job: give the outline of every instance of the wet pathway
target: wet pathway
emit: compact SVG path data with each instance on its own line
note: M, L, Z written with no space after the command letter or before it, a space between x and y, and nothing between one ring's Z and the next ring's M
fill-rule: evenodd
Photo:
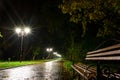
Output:
M0 80L70 80L66 77L68 77L68 73L67 75L66 72L64 72L63 68L61 64L63 64L59 61L61 60L55 60L53 61L47 62L42 64L32 65L20 67L10 69L2 70L0 72Z

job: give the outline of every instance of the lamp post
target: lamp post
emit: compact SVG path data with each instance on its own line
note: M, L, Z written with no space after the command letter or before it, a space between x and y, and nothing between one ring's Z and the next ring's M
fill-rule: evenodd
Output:
M19 27L15 29L15 30L19 37L21 37L20 48L21 53L20 54L20 58L19 56L20 59L20 63L22 61L23 51L23 42L24 36L25 36L31 32L29 31L31 31L29 27L23 27L21 28Z
M46 48L46 50L49 54L48 55L46 59L48 59L49 58L51 54L49 53L52 52L53 50L53 48Z

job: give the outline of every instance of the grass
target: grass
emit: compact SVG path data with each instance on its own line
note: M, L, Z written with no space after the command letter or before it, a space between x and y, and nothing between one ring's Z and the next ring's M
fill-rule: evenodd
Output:
M63 60L63 67L64 67L66 72L68 72L70 78L72 79L72 77L73 71L71 66L72 64L72 62L68 60Z
M68 60L64 60L64 61L63 65L66 70L67 68L67 71L71 71L73 69L71 68L72 62Z
M4 62L0 62L0 69L8 68L13 67L23 66L32 64L36 64L46 62L51 60L39 60L37 61L21 61L23 62L16 61L6 62L2 61Z

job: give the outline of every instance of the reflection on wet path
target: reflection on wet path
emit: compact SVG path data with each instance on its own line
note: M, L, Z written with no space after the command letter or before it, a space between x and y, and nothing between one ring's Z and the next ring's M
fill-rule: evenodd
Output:
M10 69L2 70L0 72L0 80L66 80L64 79L63 78L64 75L62 75L63 70L61 69L63 69L61 65L60 61L56 60L57 61L52 61L41 64L27 66L14 68Z
M30 79L29 79L27 78L31 78L31 79L32 80L33 80L32 77L33 74L34 76L34 71L32 71L33 66L27 67L29 66L24 66L26 67L21 67L9 69L4 70L0 71L0 80L30 80Z

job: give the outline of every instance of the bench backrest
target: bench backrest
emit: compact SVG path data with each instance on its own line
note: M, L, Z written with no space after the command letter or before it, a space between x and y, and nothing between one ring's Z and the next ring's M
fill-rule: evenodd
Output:
M86 58L86 60L120 60L120 44L116 44L118 45L115 45L101 49L93 51L87 53Z

